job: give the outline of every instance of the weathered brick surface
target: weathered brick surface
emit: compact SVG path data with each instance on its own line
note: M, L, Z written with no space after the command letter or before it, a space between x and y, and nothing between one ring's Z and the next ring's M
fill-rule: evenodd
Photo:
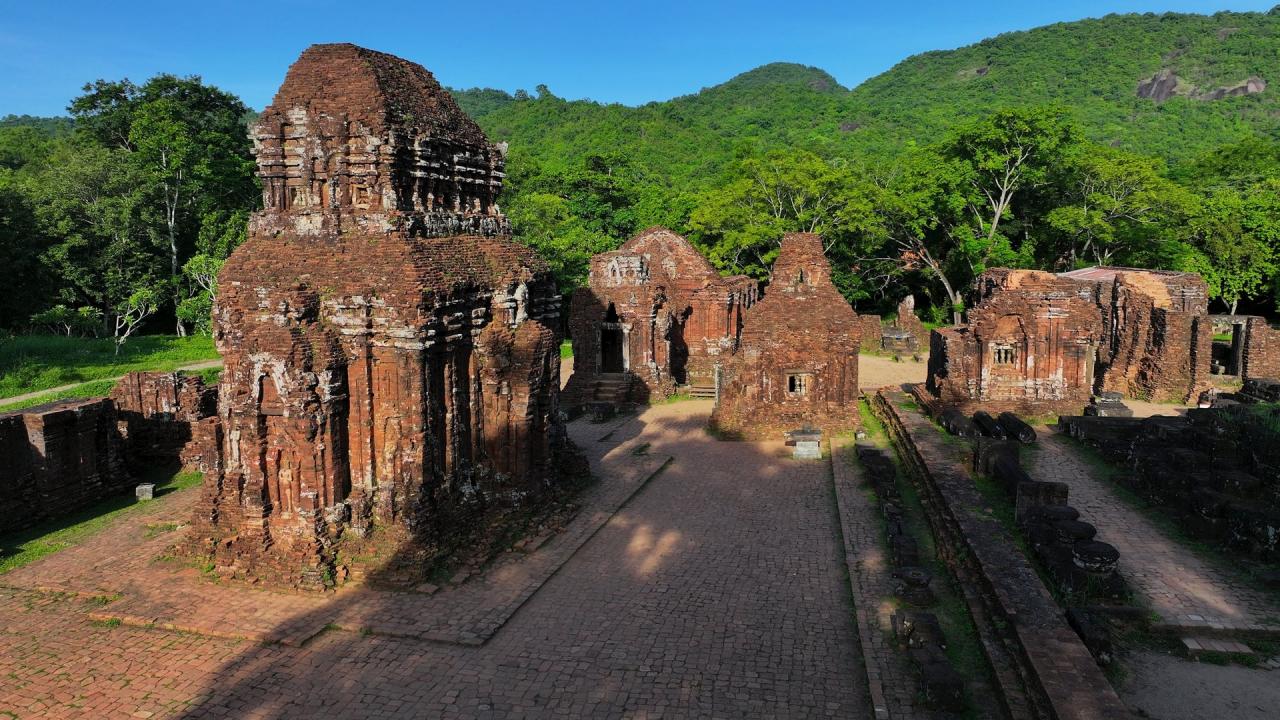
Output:
M84 400L65 401L0 415L0 455L5 467L0 473L0 535L79 510L103 499L129 490L135 481L126 468L114 404L106 397Z
M187 457L199 451L194 447L188 447L193 439L192 424L217 413L217 387L206 387L201 378L174 372L131 372L118 381L109 394L117 410L124 439L126 455L133 465L170 460L186 463Z
M841 438L829 442L837 509L839 515L861 651L871 697L874 716L877 720L929 717L927 709L917 706L918 684L909 668L906 654L891 641L895 586L891 556L884 546L882 527L884 522L867 491L869 484L862 467L855 460L851 444Z
M349 45L317 45L304 52L252 130L265 208L252 217L248 240L228 259L220 275L214 311L215 340L225 362L219 393L220 430L201 428L200 464L223 471L207 477L206 501L197 510L195 539L237 572L316 586L332 570L332 544L347 530L363 536L380 527L425 541L446 536L492 505L527 501L556 480L558 459L568 448L559 416L558 296L546 263L505 235L509 226L496 205L504 158L424 68L401 59ZM221 433L221 454L217 457L207 443Z
M958 405L981 404L982 408L1022 410L1034 406L1056 405L1084 406L1092 390L1094 350L1102 337L1102 318L1087 289L1081 284L1039 271L995 269L982 274L976 282L977 301L970 311L968 326L934 330L931 336L928 389L945 403Z
M0 588L0 709L25 718L468 718L773 718L870 717L842 560L827 464L787 458L780 444L719 443L703 433L709 402L683 402L649 409L642 417L621 424L608 442L597 442L610 428L594 426L591 455L638 465L672 454L676 460L589 537L485 645L474 647L358 632L329 629L304 644L275 644L162 629L88 622L133 597L135 590L104 606L81 597L22 589ZM309 621L324 627L313 608L346 604L346 590L333 595L283 594L200 580L192 569L194 590L173 601L182 612L217 612L227 594L285 598L284 613L270 628ZM90 581L103 557L135 557L129 567L155 572L151 558L166 539L149 537L133 515L109 531L117 547L83 547L79 572ZM346 608L359 617L388 616L416 602L401 620L437 623L438 603L454 593L465 593L473 581L428 597L417 593L381 593ZM190 490L166 495L143 509L151 521L174 517L169 509ZM19 571L29 580L63 556L59 553ZM531 561L568 538L557 538L525 559ZM254 612L243 612L239 623L263 622ZM96 572L97 579L121 580L120 574ZM485 602L492 594L476 593L471 602ZM647 457L632 452L640 445L651 449Z
M1187 402L1207 387L1212 353L1212 328L1207 316L1207 287L1199 274L1100 267L1055 275L1037 271L997 269L984 272L977 280L968 325L935 330L930 339L929 391L946 404L1036 413L1051 410L1077 412L1095 391L1112 391L1159 402Z
M782 431L808 426L835 431L852 428L857 425L859 322L857 316L832 283L829 263L825 257L821 238L811 233L787 234L774 265L772 279L763 298L745 316L740 349L727 366L718 404L711 420L719 429L749 437L779 437Z
M721 278L710 263L681 236L659 226L641 232L614 251L592 257L588 286L574 292L570 314L570 332L574 346L575 370L564 393L566 404L592 401L596 383L601 374L628 373L635 379L627 399L637 403L672 394L678 384L713 385L715 368L737 349L743 311L755 302L758 290L756 282L744 276Z
M1249 317L1245 327L1245 335L1241 360L1241 379L1280 379L1280 329L1272 328L1264 317Z
M1186 402L1207 386L1212 352L1212 328L1207 319L1207 285L1198 274L1123 268L1090 268L1061 275L1090 288L1102 313L1104 332L1097 359L1097 388L1160 402Z
M861 352L872 353L880 351L882 347L882 333L884 329L881 316L876 315L858 315L859 336L860 340L859 347Z

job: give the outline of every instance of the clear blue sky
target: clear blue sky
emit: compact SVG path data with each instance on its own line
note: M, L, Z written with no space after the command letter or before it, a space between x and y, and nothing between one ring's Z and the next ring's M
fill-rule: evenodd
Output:
M579 2L539 0L521 2L458 0L258 0L166 0L0 0L0 114L59 115L85 82L98 78L143 80L159 72L194 75L241 96L251 108L265 107L298 52L311 43L347 41L406 57L427 66L446 86L488 86L512 91L544 83L562 97L637 104L697 91L767 62L789 61L822 67L848 87L885 70L911 54L966 45L1002 32L1117 12L1267 10L1280 0L997 0L903 0L824 2L793 0Z

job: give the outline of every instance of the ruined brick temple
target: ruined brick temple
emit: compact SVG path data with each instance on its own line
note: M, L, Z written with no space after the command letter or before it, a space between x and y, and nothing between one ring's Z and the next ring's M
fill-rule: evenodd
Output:
M727 363L717 405L711 423L720 430L750 438L778 437L782 432L808 426L837 432L857 426L859 391L858 378L859 318L832 283L830 266L824 254L822 240L816 234L796 233L785 236L763 299L745 314L739 351Z
M744 311L757 300L757 283L744 276L721 278L709 262L680 235L658 226L639 233L616 250L592 257L588 287L577 289L571 303L570 328L574 352L574 372L565 391L566 402L583 403L594 401L643 402L674 393L678 385L714 385L715 366L736 351Z
M526 501L555 481L557 457L567 445L559 413L558 296L547 266L527 248L511 241L496 199L503 183L504 157L423 66L348 44L313 45L293 64L272 103L251 129L265 207L251 218L248 240L230 256L220 275L214 315L216 345L225 359L217 415L195 425L206 481L194 532L221 564L248 575L269 575L314 585L326 568L335 538L381 529L410 538L432 537L467 519L467 508Z
M1039 271L995 269L978 277L967 325L936 330L932 334L927 389L944 404L993 406L1021 410L1079 410L1095 392L1107 391L1162 402L1188 402L1208 385L1213 331L1207 313L1207 296L1205 280L1193 273L1096 267L1055 275Z

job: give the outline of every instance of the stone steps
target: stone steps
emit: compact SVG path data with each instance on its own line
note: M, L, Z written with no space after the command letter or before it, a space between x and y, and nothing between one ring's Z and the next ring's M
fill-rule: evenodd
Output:
M714 385L688 385L683 388L691 398L707 398L712 399L716 398L716 389Z
M1216 652L1237 655L1255 655L1254 651L1248 646L1238 641L1200 636L1181 637L1184 646L1193 656L1205 652Z

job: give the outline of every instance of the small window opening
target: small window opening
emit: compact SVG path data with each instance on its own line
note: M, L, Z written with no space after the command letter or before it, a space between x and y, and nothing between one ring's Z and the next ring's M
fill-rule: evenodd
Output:
M792 395L801 396L807 395L811 379L810 374L797 373L787 375L787 392Z
M994 363L1002 365L1010 365L1015 363L1016 359L1016 353L1014 348L1010 346L998 346L994 348Z

